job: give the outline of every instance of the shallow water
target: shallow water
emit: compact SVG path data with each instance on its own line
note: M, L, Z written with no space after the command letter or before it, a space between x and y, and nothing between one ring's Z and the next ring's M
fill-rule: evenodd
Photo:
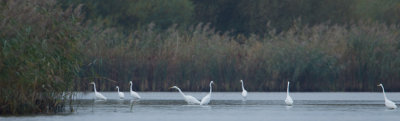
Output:
M206 106L192 105L187 105L178 92L139 92L143 99L137 101L131 101L130 99L120 100L115 92L101 92L109 99L106 101L97 101L93 100L93 93L78 93L77 100L74 105L76 112L67 114L49 115L18 116L0 117L0 121L76 121L80 120L113 121L125 121L129 120L138 121L175 121L180 120L203 121L207 120L224 121L237 121L250 120L257 121L261 120L282 121L290 120L293 121L307 121L311 120L322 121L344 120L359 121L394 120L399 120L400 116L400 109L392 110L386 109L382 94L377 92L371 93L297 93L295 92L290 94L294 101L294 106L286 106L283 101L286 97L286 93L278 92L269 93L249 92L247 101L243 101L239 92L213 92L210 104ZM400 103L400 93L387 93L388 98L397 103ZM201 93L187 92L186 94L191 95L200 99L208 93ZM125 96L129 97L129 93L125 91Z

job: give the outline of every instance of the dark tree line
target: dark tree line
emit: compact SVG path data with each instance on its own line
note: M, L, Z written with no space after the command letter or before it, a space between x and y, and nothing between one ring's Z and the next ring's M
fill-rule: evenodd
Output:
M262 34L270 30L266 28L272 28L278 31L284 31L296 24L306 25L311 26L326 23L333 25L338 24L349 24L360 21L375 21L390 24L395 24L399 23L400 13L400 1L394 0L296 0L99 0L87 0L85 1L77 0L71 1L62 1L64 6L72 4L84 4L87 15L87 19L103 21L109 26L122 28L128 32L144 27L150 23L155 23L159 29L165 29L174 24L178 24L182 27L186 27L200 23L209 23L219 31L232 31L237 34Z

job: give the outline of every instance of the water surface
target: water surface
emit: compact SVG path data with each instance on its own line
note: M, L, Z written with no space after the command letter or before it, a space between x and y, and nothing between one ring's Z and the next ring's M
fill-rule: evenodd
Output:
M192 105L188 105L183 100L180 94L176 92L139 92L143 99L137 101L133 101L129 99L129 93L125 92L126 99L120 100L116 92L101 92L109 99L106 101L97 101L93 100L93 93L80 93L76 96L77 100L74 104L76 112L67 114L49 115L16 116L4 117L0 117L0 121L79 121L90 120L101 121L176 121L180 120L187 121L189 120L194 121L246 121L250 120L255 121L267 120L276 121L308 121L312 120L319 121L347 120L356 121L396 120L400 118L400 110L390 110L385 108L382 94L377 92L369 93L309 93L299 92L290 93L294 101L294 106L286 106L283 101L286 97L286 93L278 92L267 93L255 92L249 92L247 101L243 101L239 92L213 92L210 104L206 106ZM400 93L387 93L388 98L397 103L400 103ZM203 93L187 92L186 94L191 95L200 99L208 93Z

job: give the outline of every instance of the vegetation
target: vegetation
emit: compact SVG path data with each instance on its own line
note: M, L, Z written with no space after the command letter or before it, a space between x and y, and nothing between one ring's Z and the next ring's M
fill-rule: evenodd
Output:
M120 39L116 38L112 39L101 36L93 40L95 44L86 46L88 48L84 55L88 55L89 59L101 61L91 65L87 72L91 69L94 73L119 82L107 81L99 82L104 90L113 90L115 85L128 89L127 81L134 80L135 89L146 91L167 91L169 86L178 85L187 90L207 90L207 83L211 80L215 80L218 91L234 91L241 90L239 80L244 79L248 88L254 91L276 91L285 89L286 81L293 81L294 85L293 90L302 91L373 91L379 82L390 84L386 87L392 90L396 89L400 70L396 67L400 64L399 57L400 37L398 33L399 27L382 24L363 22L345 26L330 26L323 24L310 27L302 27L296 26L279 34L271 32L263 37L255 35L248 37L239 36L233 37L228 33L222 34L216 32L207 25L200 24L184 31L179 31L174 26L162 32L154 32L151 25L145 30L139 30L127 38ZM103 33L97 35L115 36Z
M85 4L83 9L87 14L87 20L101 20L108 26L122 28L125 32L130 33L146 26L151 23L157 24L154 29L165 29L177 23L180 29L201 23L208 23L218 31L230 31L232 35L241 34L247 34L245 35L256 34L261 35L268 32L267 26L273 28L278 32L285 31L294 26L296 19L298 24L311 26L323 24L336 25L334 24L345 25L360 21L375 21L388 24L399 24L400 1L396 0L302 0L204 0L171 0L167 1L151 0L84 0L70 0L66 1L61 1L66 8L71 4Z
M0 114L46 113L63 111L73 96L72 91L87 91L93 88L87 84L92 81L96 82L99 91L113 91L117 85L123 90L129 90L128 82L133 80L134 89L140 91L169 91L168 87L176 85L185 90L198 91L207 91L209 80L214 80L217 91L237 91L241 89L239 80L243 79L249 91L280 91L285 90L287 80L293 83L293 91L377 91L376 83L384 83L388 91L400 91L400 67L400 61L399 10L400 1L384 0L378 2L371 0L332 0L328 1L312 0L293 1L285 0L211 0L196 1L184 0L159 1L155 0L134 0L130 1L120 0L54 1L24 0L0 0Z
M19 114L40 112L45 113L58 112L63 110L67 99L73 98L70 92L74 90L72 85L77 77L82 62L80 49L77 44L81 38L82 27L79 23L79 6L75 9L71 8L64 10L56 6L56 1L51 1L43 2L39 0L26 1L20 0L9 0L0 2L0 18L1 22L0 27L1 32L0 35L0 88L0 114Z

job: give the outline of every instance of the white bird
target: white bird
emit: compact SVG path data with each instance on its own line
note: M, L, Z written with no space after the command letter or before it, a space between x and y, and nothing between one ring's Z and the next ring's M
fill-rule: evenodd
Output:
M288 80L287 91L287 96L285 100L285 103L290 106L293 104L293 101L289 94L289 86L290 82Z
M210 86L210 90L209 94L208 94L204 97L202 99L200 103L200 105L206 105L210 102L211 98L212 88L213 81L211 81L209 85Z
M130 93L134 100L135 99L140 99L141 98L138 93L134 92L132 89L132 84L133 86L132 81L130 81L129 85L130 83Z
M199 101L194 97L190 95L185 95L181 90L181 89L176 86L174 86L170 88L174 88L178 90L183 97L186 102L191 105L194 104L200 104L200 101Z
M242 91L243 89L242 94L243 100L244 102L247 98L247 92L244 87L244 83L243 80L240 80L240 81L242 85Z
M92 84L93 84L94 88L95 95L96 99L103 100L107 100L107 98L100 93L96 91L96 87L94 82L89 83Z
M382 88L383 93L385 101L385 106L390 109L396 109L397 108L396 104L387 98L385 93L384 86L381 84L380 84L376 86L381 86Z
M124 99L124 93L119 91L119 87L117 85L116 87L118 91L118 94L120 98L120 99Z

